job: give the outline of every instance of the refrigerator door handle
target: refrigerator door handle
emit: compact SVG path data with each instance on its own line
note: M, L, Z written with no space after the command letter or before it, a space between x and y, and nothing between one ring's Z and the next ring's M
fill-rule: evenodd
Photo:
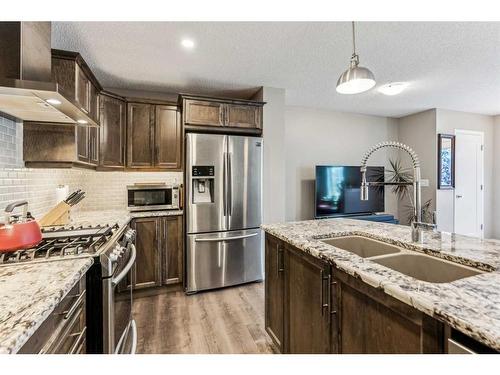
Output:
M228 216L232 216L232 188L233 190L232 181L232 153L228 153L228 180Z
M223 216L227 216L227 152L223 152L223 179L222 183L223 187Z
M196 237L195 242L215 242L230 241L235 240L244 239L256 236L259 234L257 233L251 233L251 234L235 236L230 237L210 238L197 238Z

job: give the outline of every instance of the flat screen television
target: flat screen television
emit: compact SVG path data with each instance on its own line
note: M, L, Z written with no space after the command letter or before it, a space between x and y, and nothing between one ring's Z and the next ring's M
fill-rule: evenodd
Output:
M316 166L315 193L315 217L320 218L361 214L370 214L384 211L384 188L381 186L369 186L369 200L363 202L360 198L361 174L359 166ZM367 167L367 181L383 181L384 175L384 167Z

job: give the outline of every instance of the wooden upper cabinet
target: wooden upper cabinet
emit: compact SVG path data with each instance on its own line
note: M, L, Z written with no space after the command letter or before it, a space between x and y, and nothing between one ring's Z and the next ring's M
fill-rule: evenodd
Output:
M89 98L89 113L90 117L96 121L98 123L100 123L100 99L99 90L94 84L90 83Z
M154 105L139 103L127 103L128 110L127 123L127 166L133 168L149 168L154 166Z
M243 105L239 105L227 104L226 109L225 122L225 126L232 127L262 129L262 106Z
M222 98L213 98L181 94L178 99L182 104L184 126L195 126L226 127L232 128L241 133L247 130L253 134L259 133L262 129L263 105L266 103L249 100L242 100Z
M76 131L75 129L76 134L77 154L77 160L80 162L89 163L90 161L89 133L89 128L86 126L76 126Z
M100 94L101 108L100 146L100 165L104 167L115 168L123 168L125 164L126 124L126 105L125 101L105 94Z
M155 122L155 165L160 168L173 169L181 169L181 158L182 136L180 116L176 106L166 106L156 105Z
M195 100L191 100L189 99L184 102L184 110L185 112L184 123L190 125L220 126L224 126L224 120L225 104L218 102Z
M78 104L83 111L88 114L90 113L90 82L85 73L77 63L76 65L76 91L75 99Z

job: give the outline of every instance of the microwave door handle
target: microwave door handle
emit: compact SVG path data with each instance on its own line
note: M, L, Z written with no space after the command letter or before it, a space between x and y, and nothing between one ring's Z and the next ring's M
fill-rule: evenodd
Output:
M130 270L134 264L136 259L136 248L134 244L130 244L131 254L131 256L128 263L127 264L123 269L117 276L112 278L112 285L113 287L117 285L125 276Z

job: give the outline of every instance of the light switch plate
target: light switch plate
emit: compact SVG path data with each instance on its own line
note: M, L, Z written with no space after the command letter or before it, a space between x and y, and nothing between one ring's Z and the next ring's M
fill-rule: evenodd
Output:
M420 182L421 182L421 186L424 187L428 187L429 185L429 180L427 179L421 179Z

